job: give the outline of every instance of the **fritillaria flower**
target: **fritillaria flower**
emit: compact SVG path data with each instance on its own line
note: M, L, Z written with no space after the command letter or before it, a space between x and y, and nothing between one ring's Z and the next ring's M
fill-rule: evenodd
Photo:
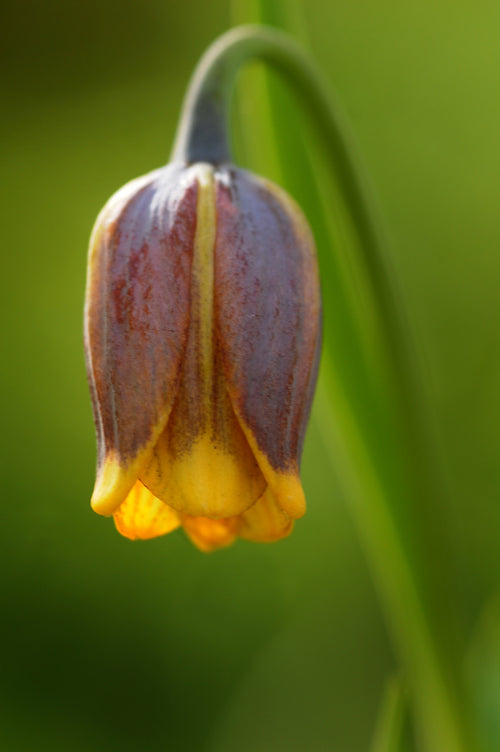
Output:
M312 236L300 209L280 188L232 166L217 167L201 163L186 167L175 163L129 183L112 197L99 216L91 240L86 301L85 341L98 441L98 475L91 506L100 514L113 514L118 531L131 538L147 538L167 533L181 524L198 547L207 550L230 543L237 536L258 541L272 541L287 535L306 509L299 474L299 460L316 377L320 335L320 304L317 265Z
M316 379L320 344L320 295L314 240L301 210L287 194L272 183L233 166L227 158L201 159L192 156L211 142L219 144L200 116L195 122L189 148L178 150L172 163L124 186L110 199L97 219L90 243L85 314L85 348L98 442L98 469L91 505L98 514L113 515L118 531L132 539L160 536L182 526L196 546L205 551L230 544L237 536L255 541L273 541L290 534L295 520L305 513L305 502L299 474L299 462Z

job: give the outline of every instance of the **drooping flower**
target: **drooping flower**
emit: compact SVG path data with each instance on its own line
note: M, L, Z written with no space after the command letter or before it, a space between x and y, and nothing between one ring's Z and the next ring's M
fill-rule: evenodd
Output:
M85 346L98 443L98 471L92 502L95 512L113 516L119 532L131 538L149 538L167 533L181 525L199 549L209 550L230 544L237 536L256 541L274 541L287 535L306 507L299 475L299 462L316 379L320 344L320 295L314 240L301 210L285 192L269 182L231 165L174 163L127 184L111 198L99 216L91 238L85 313Z

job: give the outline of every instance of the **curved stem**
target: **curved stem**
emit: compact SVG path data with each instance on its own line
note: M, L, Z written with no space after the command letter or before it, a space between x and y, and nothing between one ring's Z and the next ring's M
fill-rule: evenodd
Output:
M341 113L331 104L328 87L320 74L300 49L286 34L260 26L238 27L221 37L208 49L197 67L187 94L171 160L188 163L203 161L216 165L230 161L228 125L231 94L238 71L245 62L256 58L270 63L286 76L313 114L345 202L355 222L362 265L370 284L385 343L385 355L390 365L391 383L401 418L397 429L408 445L407 456L417 497L438 502L440 487L432 453L428 447L428 431L421 411L423 402L405 324L401 317L385 262L383 250L385 244L356 160ZM343 456L343 465L350 473L354 513L364 547L373 569L396 646L408 676L426 752L464 752L468 749L458 680L449 669L444 658L447 623L440 625L435 602L416 577L400 531L373 460L347 404L329 359L325 358L326 378L331 389L339 394L335 404L346 406L342 421L344 433L349 434L347 442L362 466L361 474L351 457ZM319 394L325 406L323 413L326 433L331 432L330 447L345 455L341 437L334 435L339 416L331 413L328 396Z
M346 137L348 130L344 124L341 112L331 104L328 85L320 73L300 48L287 34L259 25L249 25L236 28L219 37L203 55L194 73L183 105L181 118L170 161L220 163L231 162L228 126L231 98L236 77L241 67L252 58L269 62L279 70L304 99L314 115L315 122L328 145L343 194L352 211L364 254L363 261L368 271L375 293L393 358L397 361L396 368L410 406L415 404L415 393L419 388L413 376L413 356L406 345L406 331L393 298L392 289L380 249L384 246L383 236L374 213L355 156L355 150ZM414 409L415 435L421 435L421 421Z

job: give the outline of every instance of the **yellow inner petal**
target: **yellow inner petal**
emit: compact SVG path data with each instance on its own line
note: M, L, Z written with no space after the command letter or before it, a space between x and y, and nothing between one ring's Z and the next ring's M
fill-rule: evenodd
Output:
M141 482L137 481L114 515L115 526L121 534L131 539L148 539L166 534L179 527L180 521L176 512L153 495Z
M194 517L187 515L182 515L182 524L191 541L201 550L205 552L209 552L232 544L238 532L239 519L235 517L226 519L214 520L203 517Z
M149 462L139 474L142 481L159 498L174 509L195 517L225 518L235 516L249 508L265 490L266 482L234 413L226 388L214 333L214 251L216 230L215 190L213 170L209 165L197 165L199 186L196 229L192 271L191 308L188 338L180 386L168 424L156 445Z

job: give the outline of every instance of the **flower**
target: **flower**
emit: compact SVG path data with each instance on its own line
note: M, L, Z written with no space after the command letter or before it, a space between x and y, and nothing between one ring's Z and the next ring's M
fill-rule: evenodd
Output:
M320 344L320 300L317 263L313 239L301 210L285 192L269 182L231 165L173 163L127 184L110 199L97 219L90 243L85 313L85 349L98 443L98 471L91 504L96 513L113 516L119 532L130 538L152 538L181 526L202 551L230 544L237 536L256 541L274 541L287 535L306 507L299 475L299 462L316 379Z

